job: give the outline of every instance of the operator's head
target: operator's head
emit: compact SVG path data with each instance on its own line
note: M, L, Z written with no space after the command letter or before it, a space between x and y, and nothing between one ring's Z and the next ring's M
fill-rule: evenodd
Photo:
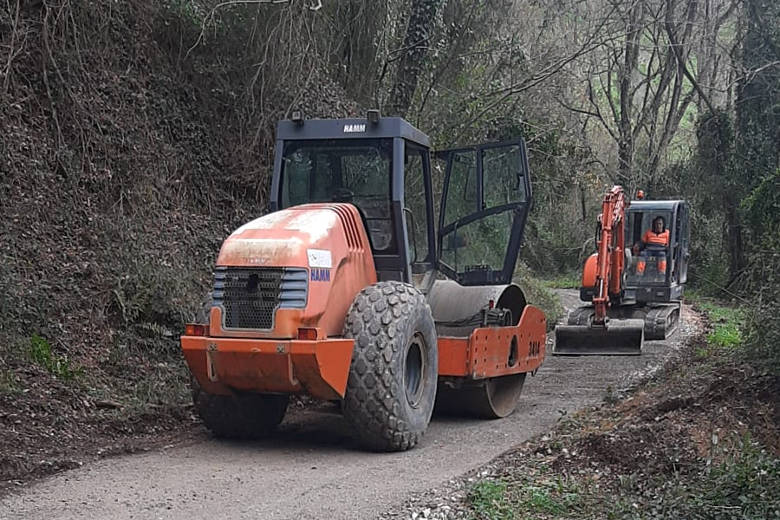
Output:
M652 228L654 232L659 233L663 232L665 228L665 222L663 217L662 216L658 216L653 220L652 224Z

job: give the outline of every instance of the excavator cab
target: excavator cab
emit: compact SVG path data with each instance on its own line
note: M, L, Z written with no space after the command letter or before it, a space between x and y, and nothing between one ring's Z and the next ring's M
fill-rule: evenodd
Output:
M628 212L628 224L626 228L626 244L632 245L632 261L626 272L625 300L646 303L660 302L664 303L681 299L684 285L687 280L687 267L689 255L689 211L688 204L682 200L662 201L651 201L641 200L632 202ZM642 243L642 238L660 216L664 224L664 230L669 232L669 242L664 246Z

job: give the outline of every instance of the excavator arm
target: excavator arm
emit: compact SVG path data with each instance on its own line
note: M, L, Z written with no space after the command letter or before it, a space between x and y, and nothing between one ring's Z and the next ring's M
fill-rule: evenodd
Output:
M619 304L622 297L625 265L625 235L626 213L630 203L621 186L615 186L605 194L602 203L602 211L598 218L598 231L596 239L597 251L587 262L583 276L583 285L591 285L594 290L592 318L587 325L558 325L555 330L555 338L556 342L553 354L591 355L640 354L644 336L643 332L644 324L643 320L608 320L608 308L614 304Z
M610 191L606 193L602 202L602 211L598 218L599 228L599 235L597 239L596 277L596 294L593 300L595 311L593 324L604 325L607 320L607 308L610 303L610 296L618 300L622 291L623 272L625 267L625 215L630 203L626 198L622 186L614 186Z

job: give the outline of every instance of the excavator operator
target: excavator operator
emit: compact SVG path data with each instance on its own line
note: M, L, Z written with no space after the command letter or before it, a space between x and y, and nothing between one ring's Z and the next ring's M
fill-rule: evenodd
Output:
M638 246L641 251L637 265L637 274L644 275L646 263L648 257L656 257L658 274L665 274L667 265L666 254L666 249L669 244L669 230L665 229L665 219L661 216L657 216L652 222L651 228L646 231L642 237L641 242Z

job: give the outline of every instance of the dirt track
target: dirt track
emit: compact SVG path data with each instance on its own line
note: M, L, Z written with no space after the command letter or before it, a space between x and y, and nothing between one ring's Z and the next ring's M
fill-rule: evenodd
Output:
M482 464L515 445L550 428L564 414L602 400L608 387L619 388L632 379L653 369L693 331L686 323L670 342L646 342L642 357L548 357L536 377L528 379L516 414L500 421L482 421L435 417L421 445L407 453L379 454L361 452L353 443L342 418L331 409L293 411L276 438L256 443L217 442L203 433L188 443L139 455L109 459L44 480L1 500L0 519L150 518L192 519L199 518L258 518L269 519L372 518L403 503L410 494L432 488ZM566 308L576 301L575 291L561 291Z

